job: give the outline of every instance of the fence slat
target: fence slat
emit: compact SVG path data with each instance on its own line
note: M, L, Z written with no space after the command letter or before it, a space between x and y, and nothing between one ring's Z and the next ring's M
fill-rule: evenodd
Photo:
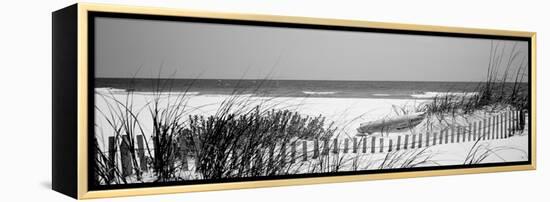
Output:
M411 147L411 149L414 149L416 145L415 146L416 142L416 134L413 134L412 137L411 144L412 142Z
M404 148L405 150L408 149L409 135L406 135L405 137L404 144Z
M453 124L450 129L451 129L450 139L451 143L454 143L455 130L455 126Z
M393 142L392 141L394 140L390 139L389 138L388 151L388 152L392 152L392 144Z
M184 136L180 136L178 140L178 144L179 146L178 150L178 154L181 160L181 164L182 170L186 171L190 168L189 167L187 158L188 150ZM138 134L137 138L138 148L138 152L142 152L143 143L143 136ZM142 162L141 158L142 160L142 155L143 154L139 153L140 162L140 166L142 164L146 164L144 157ZM146 167L141 166L142 171L146 171Z
M307 141L303 141L302 144L302 161L307 161L308 159L308 152L307 145Z
M430 146L430 133L428 132L426 132L426 147L429 146Z
M295 163L296 153L296 143L294 140L291 144L291 150L290 163Z
M356 153L357 153L358 147L358 142L356 137L354 137L353 140L353 151L351 152Z
M497 129L496 124L497 120L496 122L496 116L493 116L492 119L493 124L492 127L492 139L496 139L496 127Z
M473 135L473 140L476 141L477 139L477 132L476 134L477 130L477 122L474 122L473 125L473 132L472 130L473 134L472 137Z
M458 143L460 142L462 129L460 126L457 126L456 129L456 142Z
M421 148L422 146L422 141L423 143L422 138L423 137L422 133L419 133L418 136L418 148Z
M444 144L448 144L449 142L449 140L448 129L444 129L442 133L444 137Z
M516 128L516 119L517 119L516 115L517 115L515 110L513 110L512 113L512 124L513 122L512 127L512 132L513 130L515 134Z
M132 148L130 148L130 143L129 136L127 135L123 135L120 147L121 156L122 174L124 177L129 176L132 174L132 160L131 153L130 149L134 149Z
M487 138L487 118L483 118L483 130L482 137L483 135L483 140L486 140Z
M396 147L396 150L399 151L401 146L401 136L398 136Z
M505 135L502 135L502 133L504 130L504 124L503 126L504 119L504 115L503 117L501 112L498 116L499 121L498 124L498 139L503 139L501 138Z
M375 140L376 138L374 136L370 139L372 139L371 142L371 153L375 153L375 144L376 144Z
M478 126L477 135L477 139L480 140L482 139L483 132L482 131L482 121L478 121Z
M514 110L514 134L518 129L518 119L519 121L518 111L516 110Z
M114 136L109 136L108 139L108 148L109 146L108 156L109 160L108 165L110 170L109 174L109 178L112 180L114 178L115 174L115 169L114 169L116 164L115 163L117 148L115 138Z
M506 116L505 114L506 118L503 120L505 120L505 124L504 128L505 130L504 134L504 138L508 138L509 135L510 137L510 113L506 112L505 111Z
M443 142L444 136L443 138L444 133L443 130L440 130L439 136L440 136L439 140L439 144L443 144Z
M338 154L339 150L339 148L338 139L336 138L334 139L333 140L333 152L334 154Z
M367 138L361 138L362 144L362 153L367 153Z
M385 152L383 151L384 149L384 138L380 138L379 143L380 141L380 145L379 152L381 153Z
M313 154L312 159L314 159L318 158L319 154L319 140L317 139L314 140L313 150Z
M433 141L432 145L436 145L437 143L437 132L435 132L431 135L433 136Z
M274 152L275 146L271 146L268 151L268 167L270 167L274 166Z
M286 157L287 152L286 149L287 151L286 144L288 143L283 143L280 148L280 152L279 153L280 155L278 159L280 160L283 165L284 165L285 161L286 163L286 159L287 155Z
M468 137L468 132L469 134L468 127L466 126L462 126L462 142L466 142Z
M345 138L344 143L344 153L348 153L349 139L347 138Z
M468 125L468 142L471 141L472 141L472 125L470 122Z
M328 141L330 141L328 138L324 140L323 146L323 150L322 155L328 155L330 148L330 142Z

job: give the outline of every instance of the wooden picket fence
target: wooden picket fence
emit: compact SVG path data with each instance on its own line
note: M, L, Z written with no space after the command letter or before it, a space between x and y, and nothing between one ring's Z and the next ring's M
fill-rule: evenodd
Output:
M298 161L308 161L312 159L317 159L327 155L342 154L352 154L383 153L404 150L423 148L437 145L467 142L509 138L519 131L523 130L523 126L524 122L519 120L525 118L520 111L508 111L465 125L454 125L439 131L429 131L422 133L401 135L392 138L388 137L360 137L327 139L305 140L299 140L285 143L275 149L267 150L269 158L282 158L292 163ZM123 142L118 147L120 150L120 164L123 176L128 176L132 174L135 163L132 163L132 148ZM137 154L137 162L141 171L148 171L144 143L144 138L141 134L136 136L137 146L134 150ZM109 137L108 154L113 163L116 157L117 147L114 137ZM189 158L193 159L195 157L189 155L187 149L183 149L177 153L181 156L182 164L185 170L189 169L188 164ZM127 136L124 136L121 141L128 141Z

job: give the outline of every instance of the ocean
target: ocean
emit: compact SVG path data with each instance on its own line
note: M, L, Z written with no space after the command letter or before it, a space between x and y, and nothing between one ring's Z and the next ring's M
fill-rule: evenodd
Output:
M407 81L354 81L314 80L238 80L216 79L146 79L140 78L136 79L122 78L95 78L95 88L106 88L117 89L125 91L146 92L186 92L191 95L217 95L246 94L251 96L272 97L324 97L347 98L373 98L396 99L431 99L438 95L446 93L470 93L475 92L480 83L478 82L429 82Z

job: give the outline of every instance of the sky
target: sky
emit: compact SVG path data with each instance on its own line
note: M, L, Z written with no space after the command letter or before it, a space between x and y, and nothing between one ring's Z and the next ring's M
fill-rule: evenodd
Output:
M467 82L482 81L486 78L491 49L498 46L503 52L504 58L508 58L515 43L521 56L513 62L512 68L519 67L520 59L527 56L528 42L432 36L307 29L232 25L167 21L124 19L97 17L95 21L95 76L99 78L113 77L122 78L179 78L202 79L266 79L318 80L447 81L463 81ZM504 61L498 68L502 71L506 66Z

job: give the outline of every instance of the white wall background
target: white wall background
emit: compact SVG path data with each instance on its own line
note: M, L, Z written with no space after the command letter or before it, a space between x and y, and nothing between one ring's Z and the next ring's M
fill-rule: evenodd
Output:
M538 32L538 78L537 82L538 90L538 171L532 171L407 179L285 187L152 196L130 197L104 200L109 201L293 201L445 201L522 201L547 197L550 166L547 157L549 140L546 136L548 131L549 116L548 111L549 93L547 88L550 81L545 61L549 47L550 28L547 21L550 15L545 1L526 0L522 1L485 1L467 0L448 2L434 0L396 1L381 1L377 2L340 0L336 1L309 1L275 0L265 1L243 0L231 1L197 0L115 1L99 0L94 2L236 12L351 19L391 22L519 30ZM0 107L0 201L68 201L69 198L50 190L51 178L51 12L75 2L56 0L52 1L3 1L0 10Z

